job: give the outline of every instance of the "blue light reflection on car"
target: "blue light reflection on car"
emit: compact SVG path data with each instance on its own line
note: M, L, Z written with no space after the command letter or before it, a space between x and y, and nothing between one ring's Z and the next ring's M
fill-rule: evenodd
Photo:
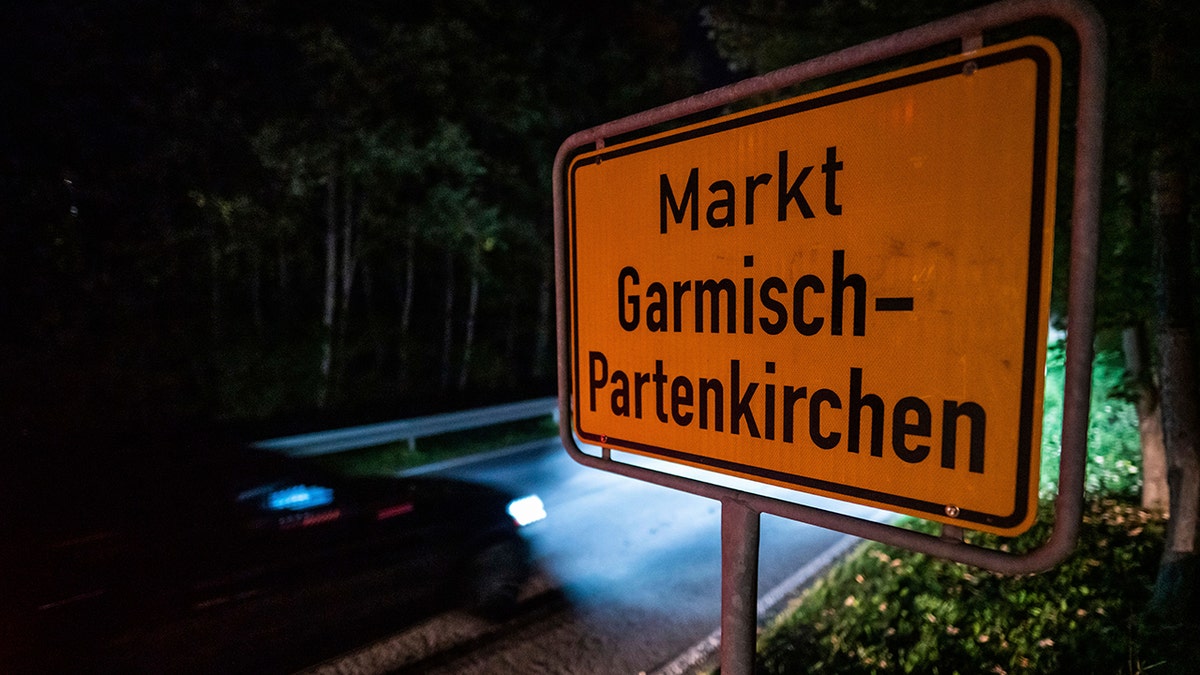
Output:
M267 507L272 510L288 510L295 511L304 510L330 504L333 500L333 490L325 487L302 485L295 485L270 492L267 499Z

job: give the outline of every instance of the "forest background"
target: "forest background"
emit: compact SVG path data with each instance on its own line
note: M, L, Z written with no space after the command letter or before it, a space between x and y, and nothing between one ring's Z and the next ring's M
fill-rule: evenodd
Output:
M574 131L984 4L974 0L939 0L916 4L850 0L773 1L621 0L599 3L473 0L435 2L119 1L48 0L11 7L0 30L0 403L6 441L201 424L237 425L260 437L548 395L554 392L551 167L557 146ZM1109 59L1101 257L1097 289L1101 353L1135 358L1124 394L1141 403L1143 424L1161 419L1161 482L1171 484L1169 549L1196 574L1195 542L1200 515L1200 407L1196 395L1194 194L1200 55L1190 42L1200 23L1195 5L1171 0L1096 1L1108 27ZM1054 298L1056 321L1064 319L1068 203L1059 207ZM1073 97L1074 63L1067 37L1063 96ZM1063 167L1059 195L1069 195L1070 166ZM1198 583L1178 597L1195 608Z
M0 378L6 415L27 429L54 427L67 418L86 428L170 425L182 420L262 420L311 426L409 415L554 392L550 171L556 146L573 131L985 3L949 0L900 9L862 0L727 3L692 0L616 0L604 3L466 0L433 3L193 2L50 0L13 9L1 39L3 127L0 137ZM1112 84L1100 305L1102 328L1149 325L1153 305L1152 250L1141 222L1156 109L1185 126L1197 100L1193 81L1155 89L1142 74L1157 21L1136 6L1102 2L1113 37ZM1190 128L1175 139L1181 156L1194 140ZM1189 22L1166 18L1175 31ZM1065 294L1056 286L1059 316Z
M554 393L553 274L550 173L557 144L576 130L692 93L727 76L703 30L698 3L623 1L608 3L451 1L434 3L77 1L51 0L12 8L0 32L2 127L0 146L0 377L4 415L26 434L71 427L111 430L217 422L257 425L263 433L400 417Z

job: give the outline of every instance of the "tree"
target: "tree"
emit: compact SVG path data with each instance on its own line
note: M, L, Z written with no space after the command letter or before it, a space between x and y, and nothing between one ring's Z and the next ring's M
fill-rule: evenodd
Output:
M372 288L377 277L396 268L388 242L404 251L399 277L385 285L399 288L399 349L391 360L375 339L373 363L396 362L399 383L409 382L413 363L439 364L429 376L446 393L463 393L475 372L498 372L498 368L477 363L481 357L530 364L539 381L549 381L552 269L549 264L550 216L547 187L556 142L577 128L688 93L692 65L670 38L681 18L694 14L690 3L627 2L606 9L602 22L597 9L533 1L514 8L476 0L463 0L434 7L382 9L349 15L307 14L285 29L297 46L301 104L256 135L261 159L290 190L295 209L325 210L325 270L320 377L337 391L338 365L357 361L356 346L344 340L346 316L353 322L356 277ZM431 311L438 312L439 333L413 334L415 313L420 312L428 329ZM507 324L503 330L480 331L480 320L493 317ZM441 279L437 295L418 291L418 283ZM504 342L480 350L479 338L496 335ZM351 190L358 195L351 210L338 205ZM645 81L624 76L634 66L646 73ZM435 309L422 309L421 298L440 298ZM537 307L534 321L521 321L529 307ZM515 351L524 341L532 347L522 358ZM617 22L620 31L597 28ZM316 166L335 166L321 175ZM327 196L318 205L314 190Z
M1146 10L1152 22L1148 79L1155 99L1150 115L1153 125L1149 173L1149 218L1154 245L1157 288L1155 343L1160 364L1159 375L1171 516L1151 609L1165 616L1200 619L1200 553L1196 541L1200 530L1200 387L1197 380L1194 305L1193 241L1191 235L1189 186L1193 181L1189 150L1190 122L1197 111L1197 100L1186 100L1193 63L1182 53L1192 30L1197 26L1195 9L1188 12L1160 0L1148 0Z
M213 399L204 392L211 378L206 356L210 344L209 279L211 242L192 194L220 193L235 184L252 185L257 178L253 160L236 141L240 127L256 124L258 109L245 105L249 93L271 90L259 77L269 64L248 63L241 69L222 68L235 59L231 44L256 45L240 8L226 3L121 3L97 5L66 0L53 0L11 11L3 26L4 63L12 68L2 80L7 120L2 148L5 179L0 182L6 225L0 242L6 274L0 294L7 309L5 339L13 342L3 353L4 386L22 410L30 402L26 423L44 430L71 418L78 428L149 425L205 413Z
M530 0L515 5L486 0L371 5L136 0L96 5L74 0L48 0L14 9L1 27L0 49L14 73L0 81L11 133L0 135L5 218L0 220L0 316L6 327L0 363L9 410L52 433L59 418L123 428L133 420L169 426L183 417L236 421L277 420L288 426L332 425L547 393L553 388L550 171L557 144L575 130L697 92L695 0L621 0L601 5Z

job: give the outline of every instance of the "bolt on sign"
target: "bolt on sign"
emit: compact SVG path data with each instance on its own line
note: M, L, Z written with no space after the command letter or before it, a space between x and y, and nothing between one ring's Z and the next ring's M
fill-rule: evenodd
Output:
M974 529L1012 535L1027 529L1036 516L1043 377L1049 308L1061 63L1055 46L1041 38L1025 38L576 155L567 164L565 201L569 239L574 431L583 441Z

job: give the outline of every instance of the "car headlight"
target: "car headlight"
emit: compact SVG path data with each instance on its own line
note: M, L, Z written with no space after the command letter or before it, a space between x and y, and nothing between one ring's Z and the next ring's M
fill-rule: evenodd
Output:
M530 495L512 501L507 506L507 512L518 526L522 527L541 520L545 519L547 515L542 501L537 495Z

